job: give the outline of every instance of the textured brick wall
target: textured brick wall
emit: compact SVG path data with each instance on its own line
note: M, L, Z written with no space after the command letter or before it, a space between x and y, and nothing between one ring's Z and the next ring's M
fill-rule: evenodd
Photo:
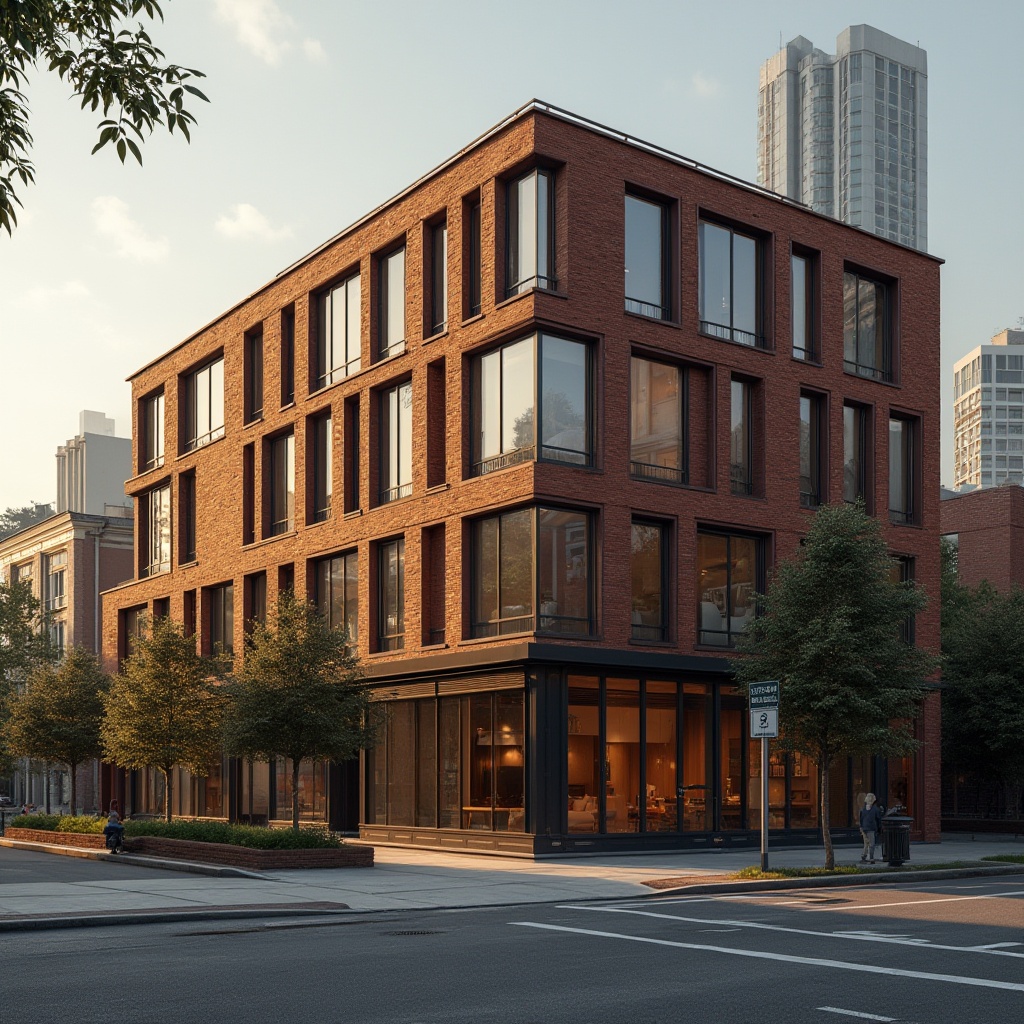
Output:
M958 570L961 581L974 587L985 579L1000 591L1007 591L1014 586L1024 586L1024 488L1017 486L1004 486L969 492L941 502L941 534L955 533L959 535L959 553Z

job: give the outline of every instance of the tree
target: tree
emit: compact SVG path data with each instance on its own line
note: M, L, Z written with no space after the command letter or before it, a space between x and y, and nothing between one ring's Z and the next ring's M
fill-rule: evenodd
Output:
M54 515L54 505L31 501L28 505L16 508L10 507L0 514L0 539L14 534Z
M343 630L332 630L312 605L285 592L279 599L271 625L253 624L241 670L231 688L225 742L229 753L252 760L290 759L292 778L292 825L299 830L299 765L304 759L347 761L373 740L369 719L369 691L360 674L357 659Z
M224 693L219 681L224 669L221 661L199 657L194 638L184 636L182 628L167 617L154 619L148 633L135 639L135 647L104 698L105 717L100 732L105 759L131 769L154 768L160 771L165 781L165 819L170 821L173 791L173 768L180 767L204 776L221 752Z
M110 680L100 669L96 657L85 648L69 647L59 665L43 662L32 670L24 687L11 698L8 718L3 727L4 736L12 753L17 756L66 765L71 778L71 800L72 814L77 810L77 770L80 765L101 755L100 727L103 716L103 696L109 688Z
M971 775L979 780L1000 783L1004 788L1007 812L1019 817L1021 788L1024 783L1024 647L1024 592L1016 587L1008 594L999 594L987 581L972 589L957 582L944 578L942 622L943 681L946 685L943 696L943 761L955 773L969 765Z
M814 516L804 543L795 558L778 564L766 594L758 597L760 613L736 647L741 656L732 663L738 680L745 686L760 680L780 680L780 735L783 748L808 755L818 766L821 823L827 869L835 866L830 833L829 770L837 757L860 754L901 755L915 749L911 723L926 693L925 682L938 665L935 656L905 640L906 623L926 605L926 595L911 583L893 580L897 561L889 556L878 521L866 515L862 505L823 506Z
M140 145L158 125L165 125L172 134L176 129L189 141L189 127L196 120L183 104L189 94L206 102L206 98L189 80L205 77L199 71L164 62L164 53L155 47L141 20L129 27L137 18L164 19L158 0L19 0L0 3L0 226L11 234L16 223L15 206L21 204L15 190L15 178L25 185L35 180L35 168L28 158L33 139L29 129L29 104L24 91L30 71L41 67L68 83L84 109L101 110L98 141L92 152L112 144L122 164L129 153L142 164Z
M9 583L0 582L0 724L5 720L11 695L18 684L22 683L34 667L51 659L53 655L44 615L28 581L13 581ZM0 731L0 773L11 769L10 753Z

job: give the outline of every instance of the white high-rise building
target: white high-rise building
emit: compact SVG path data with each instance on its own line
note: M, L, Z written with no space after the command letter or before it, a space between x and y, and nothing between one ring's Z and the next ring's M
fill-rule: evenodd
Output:
M924 50L867 25L855 25L838 34L835 55L816 49L806 37L796 37L761 66L758 117L758 184L810 206L814 210L920 250L927 250L927 56Z
M989 344L976 347L954 365L954 486L972 484L984 487L1008 483L1024 484L1024 330L1007 329L994 336Z

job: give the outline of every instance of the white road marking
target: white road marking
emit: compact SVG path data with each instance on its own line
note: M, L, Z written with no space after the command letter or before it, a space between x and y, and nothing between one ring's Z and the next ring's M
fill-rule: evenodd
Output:
M899 1019L893 1018L857 1011L826 1006L816 1008L819 1010L868 1020L883 1022L893 1022Z
M969 947L978 950L991 950L1012 947L1021 945L1023 943L1009 941L977 946L975 947Z
M572 909L603 913L618 913L688 923L718 925L721 929L702 929L702 931L747 929L794 934L827 939L835 938L859 941L901 945L945 951L978 953L1024 959L1024 953L1012 952L998 947L1016 945L1020 943L1001 943L988 946L956 946L933 943L923 938L864 931L821 931L740 920L715 920L649 911L594 905L581 905Z
M955 902L998 899L1008 897L1024 896L1024 890L1004 893L946 897L931 899L872 904L831 905L826 907L808 907L808 912L863 910L871 910L886 909L890 907L911 906L950 902Z
M1007 982L998 980L916 971L818 958L810 958L778 953L730 948L660 939L651 937L575 928L537 922L519 921L510 925L567 933L617 939L684 949L712 952L728 955L790 963L806 966L817 966L850 971L1005 990L1024 992L1024 983Z

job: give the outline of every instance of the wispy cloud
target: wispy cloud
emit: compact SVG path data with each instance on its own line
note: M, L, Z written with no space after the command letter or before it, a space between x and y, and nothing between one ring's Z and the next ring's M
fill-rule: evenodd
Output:
M141 224L129 217L129 206L118 198L111 196L101 196L94 200L91 206L95 228L99 234L111 240L118 255L142 262L158 262L167 256L170 247L166 238L149 236Z
M716 80L709 77L698 71L694 73L691 79L691 89L693 93L702 98L709 98L718 94L720 87L720 83Z
M38 285L29 289L20 297L19 304L25 306L40 306L52 303L65 303L91 298L93 294L86 285L76 280L71 280L58 285Z
M264 214L250 204L241 203L233 206L230 213L222 215L216 221L215 228L222 235L230 239L239 240L254 239L268 241L274 241L291 235L291 228L287 225L274 227Z
M218 19L232 29L240 44L268 65L277 66L288 52L293 49L297 26L292 17L283 11L274 0L215 0L215 8ZM320 42L314 39L304 39L300 45L307 58L319 61L324 59L325 51Z

